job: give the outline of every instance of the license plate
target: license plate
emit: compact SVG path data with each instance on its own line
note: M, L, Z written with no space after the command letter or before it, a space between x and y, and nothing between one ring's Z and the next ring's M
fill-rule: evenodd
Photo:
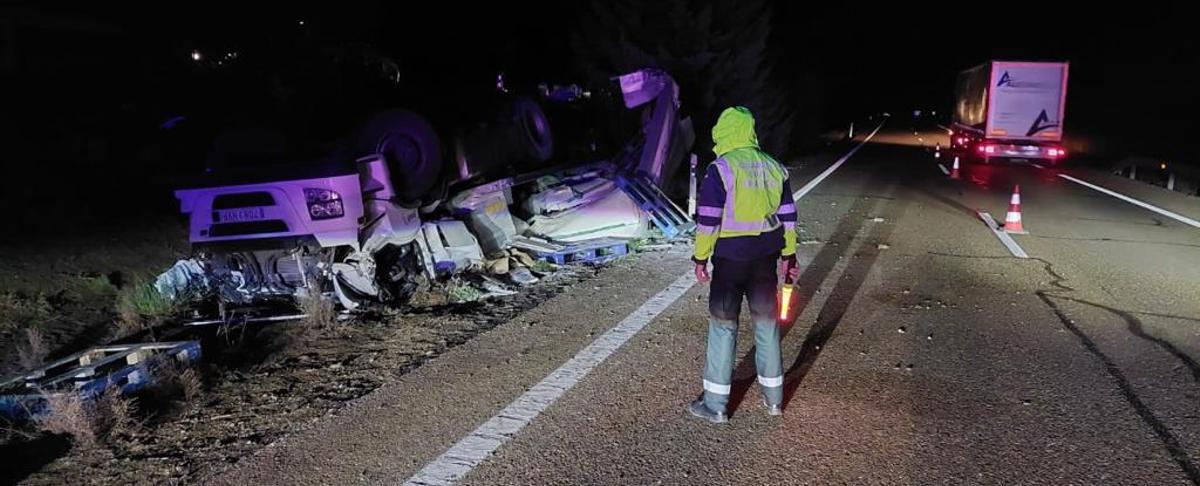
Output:
M253 221L265 219L265 212L263 208L258 207L252 208L244 208L221 210L217 210L217 222L224 223Z

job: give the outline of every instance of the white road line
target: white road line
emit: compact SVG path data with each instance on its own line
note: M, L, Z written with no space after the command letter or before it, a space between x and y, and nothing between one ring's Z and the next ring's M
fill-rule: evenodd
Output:
M1116 192L1090 183L1068 175L1059 173L1058 176L1065 179L1117 198L1127 202L1141 207L1191 226L1200 228L1200 221L1183 216Z
M950 171L942 163L936 164L945 175L950 175Z
M1028 254L1012 239L1010 235L1001 230L991 215L987 212L977 211L977 213L980 217L1001 242L1010 252L1014 256L1020 258L1029 258Z
M1037 163L1031 163L1031 165L1037 168L1041 169L1045 169L1045 167Z
M584 377L691 288L696 281L694 273L690 270L581 351L486 422L465 437L406 481L406 485L443 485L456 483L472 469L490 456L498 447L512 438L526 425Z
M467 473L487 459L502 445L513 438L519 431L582 379L689 290L696 282L693 269L689 268L684 274L574 356L492 417L425 466L403 484L411 486L426 485L456 485ZM883 122L875 130L849 152L793 195L798 200L845 162L874 136L883 127Z
M881 122L861 143L839 159L832 165L793 194L794 200L799 200L835 171L867 143L871 140L882 127L885 122Z

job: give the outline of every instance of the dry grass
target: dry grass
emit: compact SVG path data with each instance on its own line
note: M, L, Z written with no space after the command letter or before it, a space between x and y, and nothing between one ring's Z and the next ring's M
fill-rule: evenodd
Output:
M117 339L128 337L158 324L178 310L175 302L159 293L150 280L142 279L124 287L117 293L116 310L118 318L117 323Z
M325 298L317 292L312 291L304 295L297 298L297 306L299 311L306 315L302 322L308 327L318 329L330 329L335 328L338 324L337 314L333 302ZM311 288L316 288L315 283Z
M141 431L144 425L144 421L138 418L137 413L138 407L136 399L121 395L117 388L110 388L98 398L95 409L94 424L96 430L104 439L109 440L116 437L134 435Z
M48 412L36 420L38 429L46 433L69 436L73 444L83 449L95 449L99 443L99 437L96 431L95 414L94 407L89 404L77 393L50 394L47 398Z
M173 399L181 399L186 402L191 402L199 397L203 391L203 383L198 371L194 366L173 360L155 366L154 372L157 382L155 386L156 390L163 398Z
M74 445L84 451L92 450L109 443L118 437L135 435L142 430L145 422L137 417L137 399L121 395L117 388L110 388L90 402L83 399L79 393L70 392L47 395L48 412L36 420L37 429L45 433L68 436Z
M12 329L18 329L28 327L47 320L52 315L53 309L44 295L38 295L31 297L26 297L10 292L0 292L0 332Z
M19 364L26 370L32 370L42 364L49 352L45 343L44 337L40 327L26 327L25 332L26 338L24 343L18 344L17 349Z
M188 403L198 399L203 390L203 384L199 374L195 368L189 366L183 368L175 377L176 382L180 389L181 395Z

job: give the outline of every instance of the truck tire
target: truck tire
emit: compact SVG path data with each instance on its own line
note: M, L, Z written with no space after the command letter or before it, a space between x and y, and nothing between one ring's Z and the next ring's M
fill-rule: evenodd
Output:
M548 160L553 154L553 138L551 133L549 121L545 113L537 102L527 97L518 97L513 99L508 107L508 114L513 124L517 127L518 143L520 143L523 155L536 162L542 162Z
M361 156L376 154L383 156L387 163L394 188L402 206L410 208L419 207L423 199L439 185L442 174L442 153L440 141L431 125L421 116L409 111L396 109L378 113L365 123L360 131L355 143L356 152Z

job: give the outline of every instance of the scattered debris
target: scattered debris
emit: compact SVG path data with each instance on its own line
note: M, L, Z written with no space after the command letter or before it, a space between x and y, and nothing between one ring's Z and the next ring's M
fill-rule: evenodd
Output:
M906 327L902 326L897 329L897 331L902 334L905 333L906 333Z
M882 250L890 249L890 245L884 243L880 243L878 244L877 245L877 249Z

